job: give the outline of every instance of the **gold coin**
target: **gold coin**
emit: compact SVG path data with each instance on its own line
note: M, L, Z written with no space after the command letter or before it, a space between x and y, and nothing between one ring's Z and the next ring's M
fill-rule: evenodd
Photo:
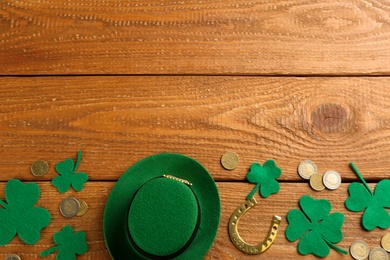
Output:
M34 162L31 167L31 173L35 176L44 176L47 172L49 167L47 163L45 161L41 160L38 160Z
M68 217L68 218L76 216L76 215L79 211L80 207L80 204L78 200L72 197L67 197L61 201L60 208L60 212L64 217Z
M325 187L323 183L323 174L318 172L312 175L311 174L310 180L310 184L311 188L317 191L321 191L325 189Z
M390 252L390 233L386 234L386 235L382 237L381 241L381 245L383 249L384 249L388 252Z
M305 160L300 163L298 167L298 174L304 179L310 179L310 176L317 172L317 167L315 163L309 160Z
M368 245L365 241L361 240L356 240L350 247L350 252L352 257L357 260L363 260L367 258L369 254L370 250Z
M232 170L236 168L237 167L239 162L239 158L238 158L237 154L236 154L232 152L226 152L221 158L221 164L224 168L228 170Z
M88 206L86 202L82 200L78 202L80 202L80 208L77 214L75 215L80 217L82 216L87 212L88 208Z
M369 256L369 260L388 260L388 253L384 249L380 247L376 247L371 250Z
M3 259L6 260L21 260L21 259L18 255L14 254L9 254Z

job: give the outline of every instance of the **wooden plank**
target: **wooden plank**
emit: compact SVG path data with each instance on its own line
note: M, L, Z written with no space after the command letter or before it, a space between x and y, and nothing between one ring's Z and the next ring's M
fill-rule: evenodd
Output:
M275 159L284 172L280 180L301 180L297 173L298 164L305 159L310 159L317 163L319 171L324 172L330 169L339 171L345 181L356 180L356 175L347 167L350 160L355 162L367 180L375 181L388 177L390 146L389 138L390 95L387 88L390 84L390 79L385 77L351 78L238 77L31 77L0 78L0 180L4 181L10 178L33 179L29 173L31 164L38 159L45 159L50 165L49 173L39 180L51 180L55 175L54 164L69 157L75 158L78 148L85 152L79 169L88 173L91 180L116 180L132 164L149 155L162 152L175 152L185 154L196 159L207 168L216 180L243 180L251 164L256 161L263 163L268 159ZM227 151L235 151L241 159L239 167L233 171L225 171L219 163L221 155Z
M348 185L344 184L338 189L334 191L327 190L320 192L313 191L305 183L282 183L280 192L266 199L260 198L256 193L257 205L241 218L239 226L240 233L245 240L251 243L257 243L263 240L267 232L273 215L278 215L282 217L282 221L277 239L270 249L255 259L291 259L298 256L297 249L297 242L288 242L285 237L285 230L287 226L286 217L287 212L293 208L298 208L298 201L301 196L307 194L317 199L324 198L329 200L333 206L331 213L338 211L345 214L345 222L342 229L344 237L342 241L337 245L342 248L348 250L350 245L357 239L363 239L369 244L371 248L380 246L380 238L389 231L377 229L369 232L363 230L360 225L361 213L348 212L343 205L348 196L347 189ZM24 259L40 259L37 254L53 245L52 237L55 232L61 229L63 225L70 225L77 231L82 230L86 232L89 251L79 259L110 259L105 246L102 224L105 202L114 182L88 182L84 190L79 193L71 191L61 196L48 182L39 182L42 192L38 205L48 208L52 216L52 223L41 232L42 238L36 245L26 245L17 237L9 244L0 248L0 257L4 257L8 253L17 253ZM246 196L254 186L246 183L224 182L217 183L221 198L221 222L215 242L205 259L254 259L242 253L233 246L229 239L227 231L227 223L235 208L243 202ZM61 216L58 209L61 199L68 196L73 196L88 203L89 209L84 217L66 219ZM350 256L343 256L331 250L329 259L350 259ZM2 182L0 186L0 199L4 198L3 190L6 183ZM310 255L304 259L317 259ZM54 259L53 255L47 259ZM373 189L375 185L370 185Z
M271 1L218 0L212 1L176 1L168 0L160 1L146 0L131 2L85 0L81 2L76 0L56 1L2 1L0 12L0 74L191 74L376 74L390 74L390 23L388 2L384 0L352 1L325 0Z

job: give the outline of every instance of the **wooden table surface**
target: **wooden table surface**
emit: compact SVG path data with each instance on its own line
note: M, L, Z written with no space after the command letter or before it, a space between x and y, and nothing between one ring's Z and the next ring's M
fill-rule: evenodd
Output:
M291 208L297 208L299 198L305 194L330 200L333 210L345 213L344 239L337 245L347 250L356 239L364 239L371 248L380 246L380 239L388 230L365 231L360 224L362 214L347 211L344 205L349 183L358 180L347 164L353 160L373 188L379 180L390 177L390 2L385 0L350 1L322 0L271 0L267 1L221 0L208 1L148 0L130 1L108 0L62 0L22 1L0 0L0 198L4 200L4 185L11 178L37 182L42 190L38 205L48 208L52 216L52 223L41 232L42 238L36 245L26 245L17 237L0 249L0 258L12 252L26 259L40 259L38 253L54 245L51 236L65 224L86 232L89 250L81 259L110 259L104 240L102 225L105 203L113 185L125 170L139 160L154 153L167 152L182 153L195 159L205 166L216 180L221 199L221 221L216 239L205 259L298 259L297 242L289 243L285 237L286 215ZM273 246L261 255L247 256L233 246L228 237L227 224L231 214L254 186L246 182L247 171L253 162L263 163L268 159L274 159L283 171L280 192L264 200L256 194L259 204L240 220L240 233L248 243L257 243L264 239L273 215L283 216L280 232ZM78 150L84 151L80 169L90 177L83 191L59 194L49 181L56 176L54 164L69 157L75 158ZM314 161L322 173L332 168L341 173L343 184L336 190L313 191L297 174L297 166L304 158ZM89 210L83 217L66 219L59 214L59 201L69 195L88 202ZM223 170L219 158L227 151L233 151L241 157L239 167L232 171ZM50 166L49 173L41 178L30 175L31 164L38 159L46 160ZM332 250L328 259L351 259ZM301 259L317 259L310 254Z

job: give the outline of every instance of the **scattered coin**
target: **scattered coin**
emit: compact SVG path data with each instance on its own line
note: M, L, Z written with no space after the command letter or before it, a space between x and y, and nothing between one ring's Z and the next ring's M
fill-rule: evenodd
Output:
M221 158L221 164L224 168L228 170L232 170L236 168L237 167L239 162L239 158L238 158L237 154L236 154L232 152L226 152Z
M388 252L390 252L390 233L386 234L386 235L382 237L381 241L381 245L383 249L384 249Z
M388 253L384 249L380 247L376 247L371 250L369 254L369 260L388 260Z
M325 189L325 187L323 183L323 176L324 174L318 172L312 175L311 174L310 180L310 184L311 188L317 191L321 191Z
M317 172L317 167L315 163L309 160L305 160L301 162L298 167L298 174L304 179L310 179L310 176Z
M62 200L60 204L60 212L64 217L68 217L68 218L76 216L80 209L80 204L78 200L72 197L67 197Z
M333 170L330 170L326 172L323 177L323 182L326 188L333 190L338 188L341 184L341 177L339 173Z
M34 162L31 167L31 173L35 176L44 176L48 171L49 166L48 165L45 161L42 160L38 160Z
M9 254L3 259L6 260L21 260L21 259L18 255L14 254Z
M361 240L356 240L350 247L350 252L352 257L357 260L361 260L365 259L369 256L370 250L368 245L365 241Z
M77 214L76 215L80 217L84 215L87 211L88 210L88 206L86 202L82 200L80 202L79 200L80 206L80 208Z

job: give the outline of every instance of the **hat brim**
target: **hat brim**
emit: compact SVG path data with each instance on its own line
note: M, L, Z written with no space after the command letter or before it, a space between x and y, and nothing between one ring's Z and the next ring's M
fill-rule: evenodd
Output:
M150 156L138 162L131 167L122 175L113 188L108 198L105 209L104 215L103 226L105 239L108 250L114 260L125 259L147 259L136 250L132 245L127 235L126 226L127 216L130 204L136 192L143 184L151 179L162 176L164 174L169 174L187 180L193 184L192 188L198 199L201 212L199 228L193 241L186 250L174 259L202 259L207 253L212 245L218 230L220 219L220 200L217 187L213 179L206 169L195 160L181 154L165 153Z

